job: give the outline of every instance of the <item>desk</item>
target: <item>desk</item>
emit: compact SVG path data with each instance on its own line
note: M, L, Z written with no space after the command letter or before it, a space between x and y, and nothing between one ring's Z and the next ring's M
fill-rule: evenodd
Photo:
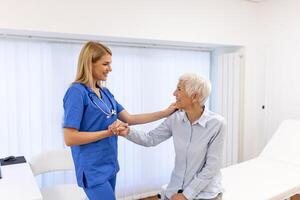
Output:
M32 172L28 163L20 163L22 164L17 164L1 166L2 175L2 179L0 179L0 199L3 200L42 200L42 196L41 194L38 186Z

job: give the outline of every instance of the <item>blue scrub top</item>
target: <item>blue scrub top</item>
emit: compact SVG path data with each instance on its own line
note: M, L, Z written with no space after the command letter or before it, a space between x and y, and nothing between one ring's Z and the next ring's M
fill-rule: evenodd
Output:
M119 166L117 158L118 149L117 148L117 136L111 136L88 144L72 146L71 149L76 172L77 182L79 186L89 188L103 183L115 176L119 170ZM111 125L117 119L117 115L114 115L107 119L107 115L98 108L95 103L103 109L107 113L109 112L107 108L100 100L92 90L84 85L79 83L74 83L67 91L63 99L64 111L64 121L63 128L74 128L79 131L88 132L92 132L104 130L107 130L109 125ZM114 99L114 97L107 88L101 88L100 92L103 100L110 110L115 109L118 115L124 108ZM91 96L93 96L93 101L91 100Z

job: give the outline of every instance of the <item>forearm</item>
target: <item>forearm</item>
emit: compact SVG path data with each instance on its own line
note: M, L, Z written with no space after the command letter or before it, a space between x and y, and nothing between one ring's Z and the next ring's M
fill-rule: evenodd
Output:
M140 131L130 128L129 134L125 138L135 143L146 147L153 146L154 146L153 137L152 138L149 134L149 132Z
M153 146L157 145L162 142L166 140L172 136L171 129L170 131L169 126L168 121L167 123L166 120L163 123L153 130L148 132L140 131L130 128L129 134L125 137L129 140L135 143L140 145L150 147L148 146Z
M64 132L64 139L67 146L81 145L86 144L100 140L108 137L113 135L113 133L111 131L107 130L92 132L83 132L66 130Z
M147 123L155 121L163 118L168 116L168 113L165 111L159 111L157 112L141 114L131 115L128 120L127 123L131 124L129 125L134 125Z

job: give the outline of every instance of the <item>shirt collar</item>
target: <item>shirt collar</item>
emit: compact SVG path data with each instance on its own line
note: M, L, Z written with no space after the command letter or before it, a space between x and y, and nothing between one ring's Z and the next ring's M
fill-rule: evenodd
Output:
M207 108L205 107L203 112L199 119L194 122L193 124L198 124L202 126L202 127L206 127L206 125L209 119L208 115L208 111L209 112ZM182 118L183 122L189 122L188 118L187 117L186 112L182 111Z

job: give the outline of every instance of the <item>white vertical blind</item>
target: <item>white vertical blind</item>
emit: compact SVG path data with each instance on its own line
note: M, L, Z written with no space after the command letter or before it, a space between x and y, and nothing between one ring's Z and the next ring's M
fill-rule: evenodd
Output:
M0 39L0 68L1 72L0 85L0 108L1 112L0 119L0 157L11 155L25 155L27 159L34 155L50 149L65 148L63 140L62 124L63 114L62 102L63 96L70 83L74 80L78 55L82 45L78 44L47 42L27 40ZM131 113L152 112L166 107L175 100L172 94L176 86L179 75L185 72L196 72L208 77L210 76L210 53L206 52L177 50L119 47L112 47L113 53L113 71L109 76L108 87L113 93L118 101ZM174 161L174 156L172 140L153 148L140 147L120 137L119 144L119 152L120 170L117 181L117 196L122 197L158 190L161 185L168 182ZM44 186L64 182L74 182L74 175L70 173L54 173L39 178L40 184ZM144 130L149 130L160 123L158 122L135 127Z
M0 108L1 112L0 119L0 156L3 157L9 155L23 155L29 160L31 156L50 149L64 148L63 136L61 127L63 118L62 99L65 90L73 79L74 75L77 55L80 49L80 45L66 44L63 45L55 43L40 42L28 40L22 40L0 39L0 49L1 91ZM39 178L40 184L45 186L57 182L73 181L68 173L57 173L53 175L45 175L43 179Z
M239 134L240 111L240 99L241 83L240 76L242 64L240 53L217 53L216 56L216 62L213 70L212 71L212 77L214 86L213 91L212 98L212 110L224 116L227 122L227 134L226 141L224 149L224 153L223 166L228 166L234 164L238 162L239 140L240 132Z

